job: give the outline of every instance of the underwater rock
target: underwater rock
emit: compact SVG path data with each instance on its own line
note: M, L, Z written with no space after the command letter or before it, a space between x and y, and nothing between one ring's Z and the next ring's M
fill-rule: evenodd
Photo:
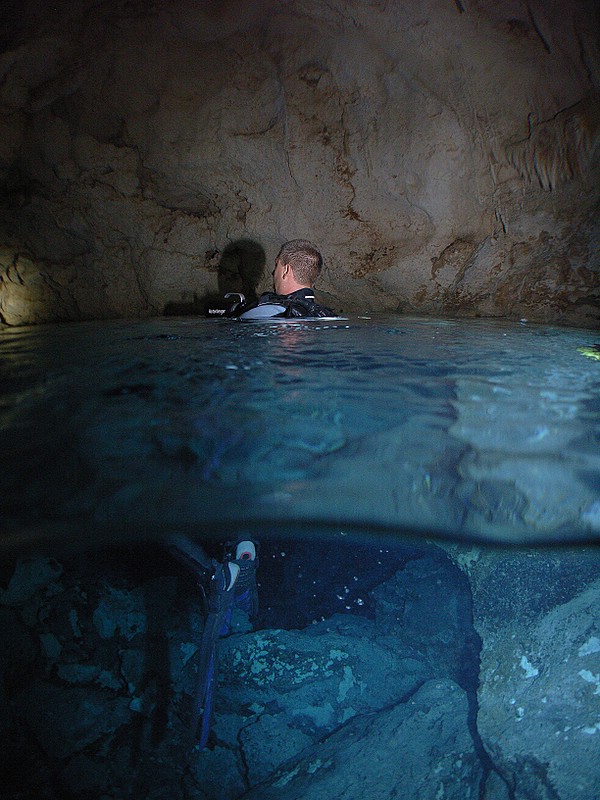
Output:
M131 720L128 698L111 695L105 691L76 687L60 687L44 682L38 682L25 691L17 700L15 706L17 712L23 716L33 734L47 755L55 759L61 759L81 751L88 745L97 741L105 734L112 733Z
M222 641L220 653L222 680L226 687L228 703L253 702L266 707L274 703L289 714L295 722L316 735L320 735L356 714L378 709L400 700L433 675L432 667L404 642L397 641L394 648L388 639L383 644L377 640L375 626L360 618L356 627L353 618L349 615L342 620L338 617L308 627L300 631L271 630L230 637ZM335 629L338 621L344 625L344 634Z
M600 572L600 551L593 548L552 548L516 550L469 548L451 546L447 549L453 560L467 573L473 598L473 616L476 629L485 634L488 645L495 643L495 631L503 631L512 624L530 625L554 608L568 602L590 586Z
M600 622L598 614L600 583L595 577L598 573L598 553L582 550L578 552L530 552L519 554L485 554L470 565L474 590L474 614L476 627L483 641L481 664L477 726L483 743L499 773L504 777L516 800L534 797L551 797L560 800L588 800L596 794L600 779Z
M400 797L404 800L434 800L443 796L447 800L468 800L477 798L483 771L467 726L468 704L464 692L452 681L428 681L406 701L378 713L368 713L352 719L327 738L304 751L300 759L293 759L278 769L270 779L244 796L245 800L297 800L321 800L325 797L346 798L359 797L363 800L385 800Z
M16 686L9 680L3 739L6 752L16 752L12 762L24 764L11 780L15 798L39 794L53 772L61 798L128 792L133 784L131 797L146 797L157 792L177 793L184 784L190 797L206 800L232 800L270 776L278 767L352 719L402 703L436 674L430 663L404 638L391 631L385 636L372 619L339 614L300 630L265 630L233 634L219 642L220 665L211 748L197 750L188 729L197 676L198 645L202 627L197 595L184 601L168 576L139 580L136 565L128 576L122 552L109 556L83 558L66 565L54 590L35 599L36 615L3 608L14 624L5 626L2 639L27 668ZM45 637L56 642L59 649L51 655L35 643ZM7 678L16 666L5 667Z
M18 606L24 604L60 577L63 568L55 559L38 557L19 559L9 582L7 589L0 589L0 605L11 606Z
M186 756L187 768L182 783L185 788L184 797L196 800L236 800L243 796L248 787L248 783L244 779L243 768L236 748L217 747L200 751L194 750ZM174 797L180 796L175 793Z
M362 796L363 800L402 796L404 800L455 798L589 800L598 782L600 639L596 609L600 593L597 571L600 557L594 551L526 553L448 549L457 567L436 550L416 553L394 576L373 589L376 619L340 613L299 630L265 629L221 638L214 722L208 748L200 750L188 730L197 678L202 616L196 584L185 575L166 575L162 551L144 547L146 562L141 571L137 551L109 553L65 561L51 591L38 592L21 607L0 608L0 657L5 685L6 713L0 721L0 749L12 772L8 790L13 800L35 796L64 800L90 796L218 800ZM480 675L476 674L478 640L471 626L469 588L459 565L469 577L477 629L483 640ZM54 637L60 649L51 655L40 646L43 637ZM475 729L475 690L479 679L479 712Z
M403 700L434 675L431 667L402 641L378 643L374 622L349 615L336 615L330 619L299 631L265 630L225 639L220 644L221 679L216 708L228 713L228 727L233 726L235 739L241 746L248 779L260 780L280 764L330 733L353 717L388 707ZM216 715L215 735L222 738L221 715Z
M146 625L146 618L142 596L139 591L121 591L114 587L107 587L101 598L94 612L93 617L94 624L100 636L105 639L112 638L117 632L129 641L139 633L144 633Z
M313 744L314 738L290 725L283 714L272 714L264 713L244 726L239 733L239 742L247 767L247 778L250 785L255 786L266 779L283 763L302 752L305 748Z
M440 551L439 557L429 556L411 561L390 580L379 586L373 593L376 603L376 621L379 635L397 637L412 647L425 658L437 675L450 678L462 684L467 673L475 674L479 643L472 627L471 596L467 580L457 567Z

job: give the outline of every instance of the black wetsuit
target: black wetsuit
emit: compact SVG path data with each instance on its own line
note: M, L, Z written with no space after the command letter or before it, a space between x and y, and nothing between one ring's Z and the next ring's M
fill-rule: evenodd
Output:
M273 292L264 292L257 300L250 302L246 301L243 294L237 293L226 294L224 300L208 306L206 312L209 317L230 317L245 319L292 318L320 318L337 316L332 310L316 302L313 289L306 287L285 295L280 295Z
M287 318L310 317L331 317L335 316L334 312L330 309L316 302L315 299L314 290L309 288L302 288L287 295L279 295L273 292L264 292L253 306L254 307L266 305L284 306L285 310L281 312L273 314L273 316ZM248 306L244 311L252 306Z

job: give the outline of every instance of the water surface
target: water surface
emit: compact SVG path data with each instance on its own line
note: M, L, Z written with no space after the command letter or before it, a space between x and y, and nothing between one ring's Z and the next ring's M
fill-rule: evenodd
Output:
M174 318L127 322L102 322L7 329L0 334L2 400L0 422L3 531L7 543L35 542L57 536L87 540L159 536L176 531L206 537L242 528L257 531L267 527L284 537L321 529L402 534L518 544L598 540L600 532L600 363L577 350L599 342L594 332L497 321L405 318L396 315L334 321L260 322Z

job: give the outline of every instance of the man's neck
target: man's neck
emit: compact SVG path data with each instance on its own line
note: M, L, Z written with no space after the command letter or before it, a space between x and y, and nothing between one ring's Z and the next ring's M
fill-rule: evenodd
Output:
M288 295L301 290L308 290L312 292L312 287L311 287L304 285L296 284L295 287L291 288L286 287L286 295Z

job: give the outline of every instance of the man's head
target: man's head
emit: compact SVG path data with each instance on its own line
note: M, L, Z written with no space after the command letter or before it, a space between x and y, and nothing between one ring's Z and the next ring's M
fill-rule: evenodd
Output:
M283 245L277 257L273 275L274 289L277 294L285 295L302 288L313 288L322 268L323 262L321 254L309 240L297 239L290 241Z

